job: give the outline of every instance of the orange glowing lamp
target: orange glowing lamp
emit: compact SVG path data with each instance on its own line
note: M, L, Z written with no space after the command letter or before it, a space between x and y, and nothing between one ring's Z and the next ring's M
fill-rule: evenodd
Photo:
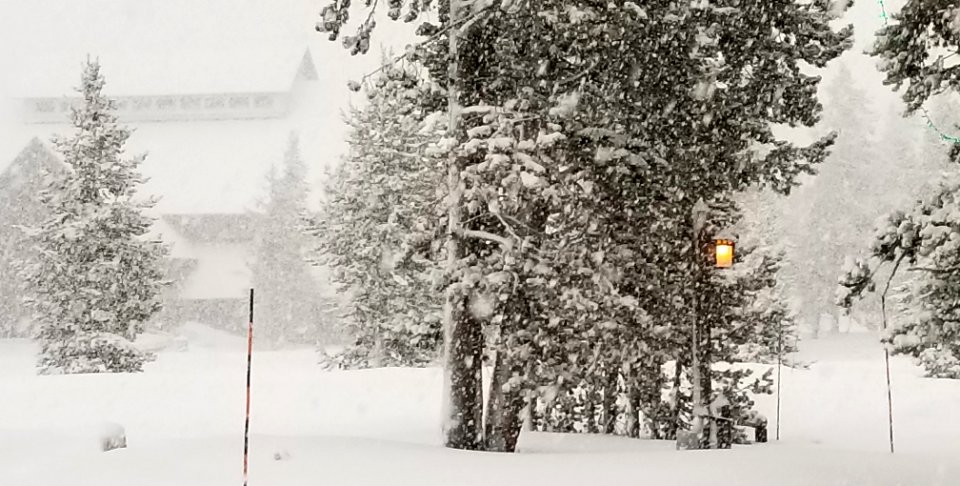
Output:
M731 268L733 265L735 250L735 245L734 241L725 239L717 239L715 242L715 248L716 268Z

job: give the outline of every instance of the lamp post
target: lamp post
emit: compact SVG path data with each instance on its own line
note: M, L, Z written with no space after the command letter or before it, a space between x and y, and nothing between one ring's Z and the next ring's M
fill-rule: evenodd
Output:
M716 414L729 421L728 412L729 404L721 394L716 401L710 404L711 415L715 418L711 421L710 438L710 448L728 448L732 442L732 423L723 423L725 433L721 440L719 433L720 424L717 419ZM735 256L735 240L726 238L715 238L712 243L712 248L715 269L729 269L733 267ZM704 325L707 345L709 346L711 338L712 325L708 322ZM706 363L708 373L711 365Z
M700 312L701 297L700 286L705 267L702 243L708 215L709 208L701 197L694 205L692 211L691 271L693 286L691 339L692 357L691 361L692 393L692 406L691 437L687 438L688 446L695 448L716 447L716 436L717 430L715 421L711 421L709 437L705 433L705 417L709 418L711 413L705 401L710 393L710 367L709 350L711 327L707 321L701 319ZM715 268L732 268L735 254L735 243L730 239L717 239L711 244ZM701 339L705 344L703 364L701 360ZM678 449L680 436L678 432Z

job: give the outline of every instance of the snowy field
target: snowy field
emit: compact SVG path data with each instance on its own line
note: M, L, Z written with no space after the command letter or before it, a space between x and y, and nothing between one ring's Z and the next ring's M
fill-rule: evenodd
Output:
M888 451L882 351L869 334L839 336L806 344L804 358L816 361L808 371L784 369L781 441L773 442L775 399L764 397L760 406L771 419L770 444L742 446L726 451L675 451L673 443L592 436L527 435L521 438L521 453L511 455L449 451L439 446L440 378L439 371L389 369L358 372L322 372L312 351L262 352L254 355L250 484L255 486L350 485L524 485L581 486L588 484L759 485L957 485L960 472L960 382L924 379L906 359L894 358L894 402L898 452L891 456ZM0 339L0 484L12 486L149 486L153 485L222 486L241 484L245 354L244 340L200 331L190 334L188 352L165 352L138 375L35 376L31 342ZM128 448L104 453L99 450L98 433L104 422L121 423L127 430Z

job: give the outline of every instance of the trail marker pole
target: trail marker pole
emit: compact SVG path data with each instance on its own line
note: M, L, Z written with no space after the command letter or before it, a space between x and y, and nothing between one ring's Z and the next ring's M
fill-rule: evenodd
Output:
M777 373L776 421L776 440L779 441L780 437L780 419L781 397L781 373L783 349L782 340L783 342L783 324L781 320L778 330Z
M249 433L250 411L251 370L252 357L254 305L254 289L251 288L249 294L249 311L247 349L246 393L245 427L244 436L243 475L243 485L247 486L248 480L248 455Z
M895 453L894 440L894 430L892 404L892 396L890 370L889 350L884 343L884 349L885 367L888 414L889 444L890 452ZM881 298L881 309L883 330L885 331L887 326L885 298L886 300L886 288ZM889 281L887 286L889 289Z
M889 347L884 343L884 350L888 414L889 444L891 453L895 453L894 440L894 429L892 403L892 396L889 357ZM882 329L885 333L887 329L886 297L891 285L893 279L902 262L908 255L907 253L901 253L896 262L892 270L880 297L881 305Z

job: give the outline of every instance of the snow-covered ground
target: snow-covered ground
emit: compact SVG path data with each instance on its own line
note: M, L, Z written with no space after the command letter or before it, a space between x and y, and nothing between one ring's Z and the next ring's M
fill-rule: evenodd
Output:
M549 485L618 484L731 485L955 485L960 474L960 382L924 379L908 361L896 357L893 377L897 454L888 453L882 352L870 334L852 334L805 343L804 358L816 361L809 370L784 370L781 439L764 445L741 446L729 451L677 452L672 443L593 436L528 435L521 439L521 453L514 455L468 453L439 447L440 379L439 371L390 369L356 372L321 372L311 351L262 352L254 355L250 484L276 486L317 485ZM0 341L0 484L15 486L149 486L153 485L212 486L241 484L245 361L243 340L194 329L186 352L165 352L140 375L35 376L33 368L33 345L27 341ZM98 434L106 421L123 425L127 431L128 448L104 453L99 450ZM761 407L774 423L775 400L763 397Z

